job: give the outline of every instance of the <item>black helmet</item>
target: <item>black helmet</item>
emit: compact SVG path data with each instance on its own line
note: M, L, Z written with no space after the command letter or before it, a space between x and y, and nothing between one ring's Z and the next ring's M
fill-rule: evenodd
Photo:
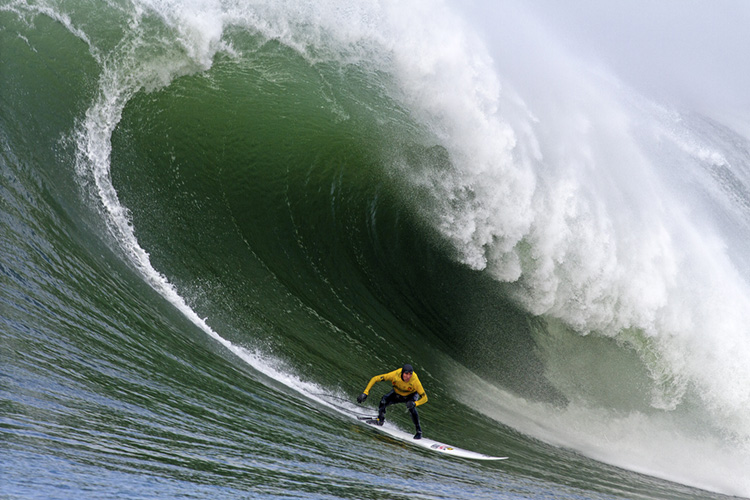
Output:
M413 369L412 365L408 364L404 364L402 368L402 374L405 373L413 373L414 370Z

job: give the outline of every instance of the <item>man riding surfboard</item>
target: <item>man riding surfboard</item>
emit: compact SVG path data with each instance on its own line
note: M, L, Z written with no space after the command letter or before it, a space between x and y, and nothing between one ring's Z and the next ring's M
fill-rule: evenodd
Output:
M375 383L383 381L391 382L393 389L382 397L379 405L378 416L374 423L381 426L385 421L386 408L392 404L405 403L410 413L416 429L414 439L422 439L422 432L416 407L427 402L428 398L417 375L410 364L406 364L401 368L372 378L363 392L356 398L359 404L364 402Z

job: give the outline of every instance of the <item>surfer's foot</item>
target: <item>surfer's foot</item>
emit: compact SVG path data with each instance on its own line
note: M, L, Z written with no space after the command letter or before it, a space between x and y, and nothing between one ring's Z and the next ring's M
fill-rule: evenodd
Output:
M417 431L415 435L414 434L414 439L417 440L422 438L422 433L421 431Z
M376 422L377 425L382 426L384 425L385 419L383 418L377 418L375 422Z

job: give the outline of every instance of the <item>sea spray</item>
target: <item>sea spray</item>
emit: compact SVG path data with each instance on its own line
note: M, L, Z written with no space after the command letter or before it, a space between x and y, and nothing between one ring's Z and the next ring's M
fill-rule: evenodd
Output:
M570 53L529 16L506 29L487 50L499 61L496 71L506 83L536 81L536 85L514 87L530 117L522 122L510 120L509 127L528 132L517 136L521 151L535 151L539 154L512 157L517 167L529 168L536 187L526 215L531 221L515 246L507 248L503 217L517 218L492 197L514 181L499 175L491 186L476 182L473 163L459 160L463 155L451 154L457 173L436 199L448 199L469 191L472 205L457 206L464 214L452 216L456 223L443 231L461 251L467 265L483 268L502 282L508 282L511 294L530 311L565 325L575 333L613 338L616 348L636 352L650 381L649 406L658 412L631 426L632 450L649 449L656 429L681 428L656 453L651 473L689 481L682 471L698 467L673 464L695 438L713 461L728 454L734 458L722 461L725 473L701 472L703 484L735 484L748 462L750 423L744 410L750 402L750 357L747 313L750 297L746 267L739 258L747 240L747 186L740 179L746 178L748 141L727 128L683 110L677 111L638 94L605 68ZM507 120L505 113L517 99L502 98L498 113L488 113L481 122ZM539 343L555 358L564 351L560 339L544 337ZM497 233L496 242L482 237L471 253L463 249L473 234ZM592 412L584 421L601 423L596 401L588 401ZM564 386L562 390L576 402L576 386ZM508 41L525 51L507 53ZM622 455L607 458L617 464L629 461ZM571 427L568 421L556 431L564 436ZM609 431L594 435L593 441L605 438ZM541 419L556 419L543 411Z

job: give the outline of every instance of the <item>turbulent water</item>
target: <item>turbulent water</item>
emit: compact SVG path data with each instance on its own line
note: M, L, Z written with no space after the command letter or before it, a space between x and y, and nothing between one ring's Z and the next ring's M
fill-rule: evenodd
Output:
M25 498L508 498L633 499L750 497L750 260L750 143L743 133L710 115L649 98L580 58L570 57L518 6L503 11L502 24L526 35L524 44L490 36L493 15L436 2L317 2L217 0L3 0L0 11L0 498ZM383 437L351 417L371 410L386 387L377 384L364 409L353 402L370 377L412 362L430 398L419 411L427 437L510 460L484 463L448 458ZM409 414L396 408L388 413L392 425L411 431Z

